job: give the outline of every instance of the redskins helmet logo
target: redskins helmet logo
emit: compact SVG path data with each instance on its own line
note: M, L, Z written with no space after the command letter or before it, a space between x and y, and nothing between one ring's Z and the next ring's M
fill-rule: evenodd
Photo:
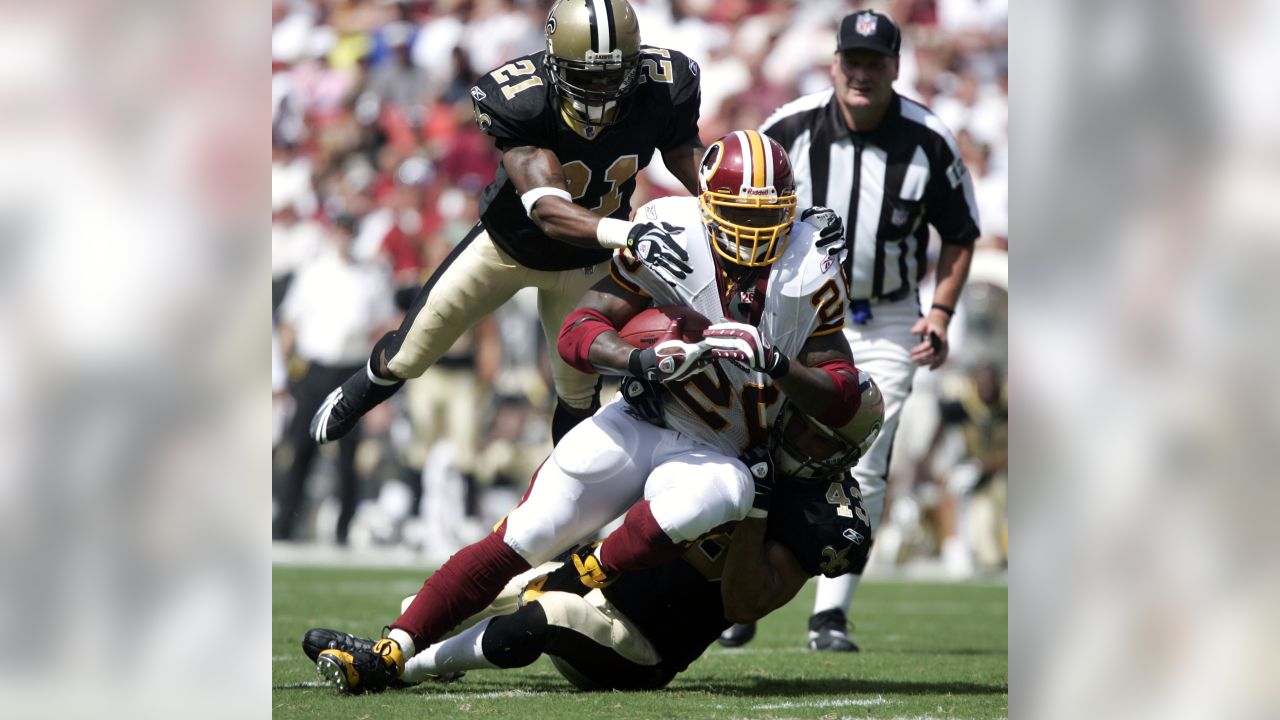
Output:
M701 186L704 191L708 188L709 182L719 166L723 149L723 143L718 141L708 148L703 157L700 167L700 176Z

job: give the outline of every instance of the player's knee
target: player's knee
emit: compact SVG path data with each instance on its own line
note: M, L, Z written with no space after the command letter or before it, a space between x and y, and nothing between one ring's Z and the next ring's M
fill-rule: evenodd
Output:
M577 413L588 416L600 408L600 392L603 380L600 376L585 375L565 366L567 371L557 373L554 379L557 393L557 403L568 407Z
M567 548L573 541L564 541L559 536L558 528L563 523L554 521L550 514L539 511L538 506L527 503L516 508L508 517L503 537L504 542L531 565L535 566L550 559Z
M485 629L481 642L481 649L486 659L501 668L516 668L530 665L543 653L546 641L548 624L546 616L539 602L533 602L512 614L494 618Z

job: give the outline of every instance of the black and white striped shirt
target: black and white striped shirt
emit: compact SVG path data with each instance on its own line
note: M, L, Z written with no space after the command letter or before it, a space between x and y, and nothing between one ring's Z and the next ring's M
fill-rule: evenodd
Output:
M792 100L770 116L759 129L787 149L797 183L798 207L817 205L831 208L845 220L847 244L850 250L846 266L850 299L903 299L915 288L927 269L928 225L935 227L944 243L971 244L979 235L978 217L972 182L951 133L926 107L895 94L879 127L867 132L851 132L845 122L831 89Z

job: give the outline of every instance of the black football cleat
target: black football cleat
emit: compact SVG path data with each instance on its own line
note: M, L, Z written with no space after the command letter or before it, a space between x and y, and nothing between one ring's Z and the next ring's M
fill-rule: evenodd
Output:
M400 647L395 641L384 638L376 642L369 651L354 649L350 652L339 649L325 649L319 653L316 664L318 674L326 682L345 694L356 694L382 691L397 684L404 670L405 662Z
M757 628L755 622L750 623L738 623L733 625L721 633L716 642L725 647L737 647L745 645L755 637Z
M371 639L363 638L335 630L320 628L312 628L305 633L302 642L303 651L313 663L317 661L321 652L330 649L340 650L349 654L357 652L371 652L375 642Z
M312 439L319 445L337 440L349 434L364 414L390 397L403 385L403 381L387 384L376 384L369 379L367 369L360 369L328 395L311 420L309 428Z
M808 645L810 650L826 652L859 652L860 648L849 636L847 630L847 620L844 612L837 608L818 613L810 617L809 622Z

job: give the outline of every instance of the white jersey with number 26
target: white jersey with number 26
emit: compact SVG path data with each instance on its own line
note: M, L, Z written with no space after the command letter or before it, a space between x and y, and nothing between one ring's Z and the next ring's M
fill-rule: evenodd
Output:
M669 427L697 439L732 457L740 454L750 446L764 443L781 404L780 393L765 373L745 371L733 363L722 360L681 381L665 383L664 416ZM845 316L846 290L838 257L829 257L814 246L817 231L808 223L794 222L781 257L769 268L763 314L758 327L764 340L794 361L809 337L842 331ZM703 223L697 197L673 197L654 200L640 209L635 221L661 223L689 253L690 274L678 280L664 270L643 265L627 250L618 251L611 262L612 277L629 290L651 297L656 305L676 304L691 307L715 323L728 321L720 270Z

